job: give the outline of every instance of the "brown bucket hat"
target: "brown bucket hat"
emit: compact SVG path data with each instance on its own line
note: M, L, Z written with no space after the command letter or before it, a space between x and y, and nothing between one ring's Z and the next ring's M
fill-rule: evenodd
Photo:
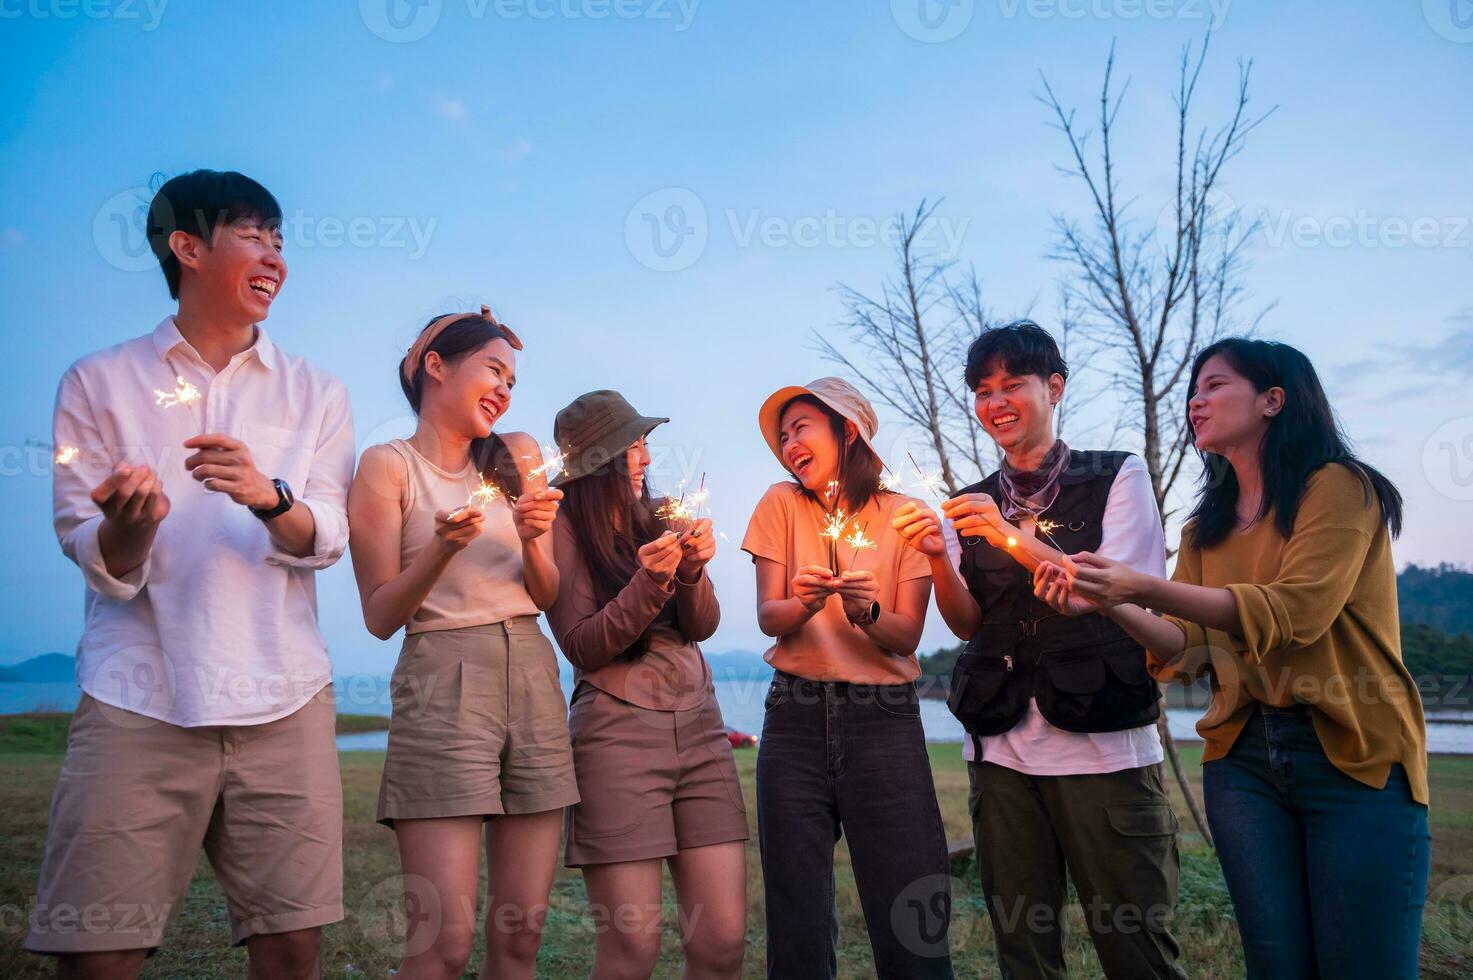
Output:
M671 420L663 417L641 416L618 391L604 389L585 393L557 413L554 425L554 438L559 451L566 456L560 474L550 483L554 486L560 486L597 471L659 425Z
M881 458L872 441L877 431L877 416L870 402L849 382L837 377L822 377L804 386L786 386L776 391L765 400L759 412L759 426L772 452L786 468L779 444L781 414L787 403L793 399L805 395L812 396L856 426L859 436L877 458Z

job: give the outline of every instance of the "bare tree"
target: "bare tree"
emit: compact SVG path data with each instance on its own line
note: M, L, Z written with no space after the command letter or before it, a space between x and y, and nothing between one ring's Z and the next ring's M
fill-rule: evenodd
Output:
M1218 189L1224 166L1240 152L1246 138L1273 110L1255 117L1248 111L1252 62L1240 62L1235 106L1221 126L1197 128L1191 114L1209 44L1205 38L1194 60L1191 45L1183 47L1175 95L1175 194L1154 227L1142 228L1129 213L1132 200L1122 197L1112 137L1129 81L1116 92L1113 87L1114 45L1110 51L1099 96L1097 157L1092 161L1085 152L1091 134L1077 125L1074 110L1066 110L1045 77L1042 98L1067 141L1072 161L1062 172L1085 185L1091 204L1089 217L1082 221L1056 215L1057 241L1051 256L1065 265L1064 295L1078 315L1077 326L1114 365L1126 396L1163 521L1173 513L1168 501L1190 452L1184 406L1191 362L1199 349L1240 324L1235 315L1242 297L1243 247L1255 225L1241 223L1237 210ZM1163 711L1159 728L1170 763L1196 826L1209 844L1212 837L1183 769ZM1266 309L1246 325L1250 331Z
M1225 124L1197 129L1191 110L1209 45L1205 39L1194 60L1191 44L1183 48L1176 94L1174 195L1157 225L1145 228L1129 214L1133 200L1122 196L1113 140L1115 123L1130 83L1113 90L1115 51L1111 46L1099 97L1097 159L1091 161L1086 152L1091 133L1077 125L1075 111L1064 107L1044 75L1044 102L1067 141L1072 164L1058 169L1085 185L1091 205L1089 217L1082 221L1056 215L1057 241L1050 256L1068 267L1063 282L1065 301L1076 311L1076 328L1110 358L1132 409L1128 416L1141 439L1142 454L1164 519L1172 513L1168 500L1190 452L1183 406L1190 365L1197 350L1238 325L1251 330L1266 309L1243 326L1235 316L1242 296L1243 248L1257 223L1243 224L1235 207L1219 190L1223 167L1242 150L1246 136L1274 110L1255 117L1248 110L1252 61L1240 62L1236 103Z
M881 402L925 435L949 492L955 492L971 480L958 479L958 466L965 461L969 473L986 473L985 455L990 445L972 411L971 398L962 381L967 344L991 322L982 302L981 283L973 269L961 284L948 279L950 265L927 254L920 237L940 202L929 204L923 199L912 214L898 215L899 240L896 249L898 272L881 283L878 295L871 296L844 284L838 287L845 313L841 325L857 352L845 351L820 332L814 332L818 347L825 357L845 367Z

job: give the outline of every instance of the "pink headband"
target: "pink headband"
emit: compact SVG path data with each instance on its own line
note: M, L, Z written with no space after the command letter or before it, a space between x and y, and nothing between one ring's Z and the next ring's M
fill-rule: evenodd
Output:
M404 359L401 370L407 383L412 383L414 373L418 368L429 347L442 331L451 324L465 318L478 316L487 320L503 332L509 345L515 350L523 350L523 344L514 332L506 325L498 320L486 305L481 305L479 313L455 313L440 317L430 323L411 346Z

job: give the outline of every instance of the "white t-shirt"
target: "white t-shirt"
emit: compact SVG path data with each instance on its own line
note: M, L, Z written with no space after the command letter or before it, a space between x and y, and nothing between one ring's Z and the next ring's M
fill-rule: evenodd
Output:
M964 741L964 758L968 761L984 761L1031 775L1050 776L1108 773L1160 763L1165 756L1155 723L1120 731L1094 734L1066 732L1047 722L1031 699L1026 715L1014 728L1000 735L980 737L983 759L975 759L974 738L969 735ZM1165 578L1165 549L1164 534L1148 472L1139 456L1129 455L1110 488L1102 523L1102 539L1096 553L1152 575ZM946 540L952 559L960 568L960 544L949 522L944 522ZM1032 533L1032 521L1024 523L1025 532Z

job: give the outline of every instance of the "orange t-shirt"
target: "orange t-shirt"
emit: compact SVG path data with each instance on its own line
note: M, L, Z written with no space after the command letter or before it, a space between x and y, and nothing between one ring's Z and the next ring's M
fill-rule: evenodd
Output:
M830 596L824 608L793 633L778 638L764 656L774 668L812 680L880 684L910 683L919 676L920 670L915 654L899 655L882 649L862 630L847 621L840 596ZM769 487L754 511L741 547L756 558L768 559L784 566L785 597L792 597L791 579L802 565L829 565L829 541L818 533L827 516L824 508L789 481ZM927 558L905 545L890 523L894 512L911 498L880 490L847 527L862 527L878 547L858 551L842 541L836 545L839 570L866 570L876 573L882 615L895 608L898 583L920 578L931 579Z

